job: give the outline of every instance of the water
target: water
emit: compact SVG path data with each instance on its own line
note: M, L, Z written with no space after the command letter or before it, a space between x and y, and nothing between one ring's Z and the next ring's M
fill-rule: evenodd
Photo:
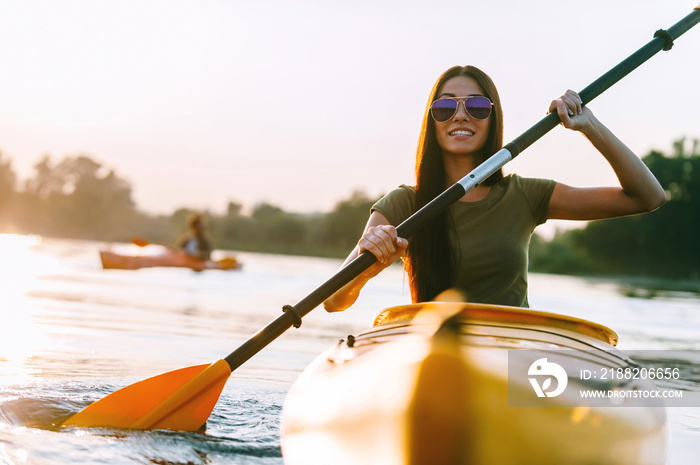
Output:
M294 304L338 269L340 260L241 253L235 254L244 264L243 271L195 273L184 269L147 269L136 271L101 270L97 251L108 244L0 235L0 464L236 464L283 464L279 443L279 419L285 394L300 371L318 354L341 338L367 328L378 310L411 301L400 269L390 269L371 282L351 311L329 315L319 308L304 318L303 328L290 330L232 374L203 433L69 429L59 430L53 425L120 387L167 371L214 361L226 356L259 329L278 316L284 304ZM657 349L700 350L700 297L690 294L657 293L653 299L627 297L615 283L537 274L531 276L530 302L533 308L578 316L610 326L619 333L621 350ZM672 439L669 463L673 465L695 464L700 446L700 408L668 409ZM689 360L680 360L686 380L685 389L700 390L700 366ZM113 247L124 252L131 246L119 243Z

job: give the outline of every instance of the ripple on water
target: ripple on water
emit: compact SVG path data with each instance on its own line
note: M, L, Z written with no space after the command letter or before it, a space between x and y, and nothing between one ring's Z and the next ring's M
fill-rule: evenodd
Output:
M249 383L233 383L225 388L207 424L206 431L197 433L160 430L146 431L104 429L62 428L55 426L92 402L123 386L114 384L98 385L73 382L47 382L5 387L0 396L0 463L16 464L25 463L53 465L81 463L130 464L231 464L282 464L279 436L279 419L285 390Z

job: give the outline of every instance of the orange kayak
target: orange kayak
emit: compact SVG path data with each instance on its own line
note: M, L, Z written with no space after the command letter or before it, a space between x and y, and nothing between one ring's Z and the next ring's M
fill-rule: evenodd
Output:
M239 269L243 266L233 257L228 257L218 260L201 260L184 252L173 250L167 250L165 253L157 255L125 255L106 250L102 250L100 253L101 262L104 269L113 269L134 270L143 268L158 267L176 267L189 268L196 271L200 271L212 269L221 270L230 270Z

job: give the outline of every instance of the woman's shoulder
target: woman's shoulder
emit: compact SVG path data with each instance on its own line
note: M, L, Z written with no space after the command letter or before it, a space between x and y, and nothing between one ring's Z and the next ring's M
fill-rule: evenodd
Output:
M557 181L549 179L523 177L516 174L510 174L501 181L506 184L507 188L512 194L505 196L514 201L517 199L524 199L528 206L537 225L546 221L546 216L550 199Z
M378 202L387 201L409 201L413 203L415 201L416 191L415 187L404 184L401 184L396 188L392 190L383 196Z
M499 183L505 186L512 186L524 191L538 190L545 189L543 190L553 189L556 181L550 179L526 177L521 176L515 173L512 173L505 176Z
M393 192L398 192L395 195L409 196L415 198L416 192L416 190L414 186L410 186L405 184L402 184L388 194L387 195L391 194Z

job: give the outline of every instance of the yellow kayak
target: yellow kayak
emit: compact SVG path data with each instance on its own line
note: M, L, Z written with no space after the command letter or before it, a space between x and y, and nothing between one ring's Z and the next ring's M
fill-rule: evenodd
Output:
M399 464L616 464L653 465L665 463L667 432L666 412L661 404L630 403L629 399L581 399L581 390L613 391L617 389L641 390L655 388L648 380L602 380L581 374L633 366L633 362L616 348L617 336L611 329L585 320L520 308L458 303L432 303L393 307L380 312L370 330L344 340L315 359L299 377L286 398L282 415L282 449L286 465ZM542 365L563 367L566 380L558 373L542 376Z

